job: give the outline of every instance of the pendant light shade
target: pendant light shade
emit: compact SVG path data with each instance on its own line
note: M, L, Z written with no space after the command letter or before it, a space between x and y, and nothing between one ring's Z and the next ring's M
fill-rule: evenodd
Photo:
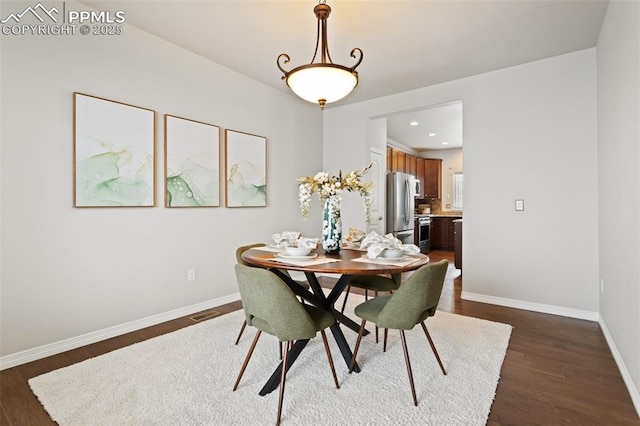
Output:
M358 61L351 67L334 64L331 59L327 43L327 19L331 11L330 7L322 2L313 9L318 20L317 31L316 48L311 63L306 65L300 66L289 71L284 70L280 63L281 59L285 65L290 61L289 55L283 53L278 57L277 62L278 67L283 73L283 79L296 95L309 102L318 103L323 110L325 104L337 101L348 95L358 85L358 74L356 70L363 58L363 52L355 47L351 52L350 56ZM320 62L314 63L319 51L320 53ZM359 52L359 59L355 54Z

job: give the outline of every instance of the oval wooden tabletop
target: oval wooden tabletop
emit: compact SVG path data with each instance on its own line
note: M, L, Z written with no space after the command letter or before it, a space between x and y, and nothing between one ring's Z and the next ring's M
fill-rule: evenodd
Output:
M245 251L242 255L242 259L249 264L266 268L274 268L317 273L329 273L353 275L390 274L411 271L419 268L429 262L428 256L421 254L412 255L416 261L404 266L387 265L376 263L352 261L354 259L364 256L366 253L362 251L347 249L342 249L338 254L326 254L320 247L316 250L319 255L332 259L339 259L339 261L305 266L292 265L281 262L277 260L276 253L262 249L258 247Z

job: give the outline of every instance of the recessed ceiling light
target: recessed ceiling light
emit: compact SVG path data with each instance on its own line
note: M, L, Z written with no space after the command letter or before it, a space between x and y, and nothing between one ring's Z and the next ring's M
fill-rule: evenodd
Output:
M443 140L442 145L446 145L450 142L447 141L444 141Z
M408 124L411 126L417 126L419 123L416 121L412 121Z
M432 137L436 136L436 133L429 133L428 136Z

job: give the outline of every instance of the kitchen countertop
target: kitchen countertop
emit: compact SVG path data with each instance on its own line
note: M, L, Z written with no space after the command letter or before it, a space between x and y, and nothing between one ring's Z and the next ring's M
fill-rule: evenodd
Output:
M459 213L442 213L438 214L419 214L415 215L415 217L420 218L428 217L435 218L445 217L455 218L459 218L459 219L463 218L463 215Z

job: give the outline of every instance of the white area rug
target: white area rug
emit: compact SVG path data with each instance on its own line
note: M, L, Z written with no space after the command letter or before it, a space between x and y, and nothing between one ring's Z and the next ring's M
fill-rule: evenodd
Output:
M232 388L256 329L248 327L238 346L233 345L244 315L239 311L155 338L30 379L29 384L51 417L61 425L275 425L278 396L277 390L262 398L258 393L279 362L277 339L263 333L237 391L232 393ZM320 336L309 342L287 375L282 421L286 425L484 425L488 418L512 326L443 312L439 312L426 323L448 374L443 376L420 326L406 333L419 406L413 406L399 334L390 329L387 353L382 353L382 339L376 344L373 332L364 338L358 356L361 372L350 375L330 332L327 332L341 389L335 389ZM357 334L347 329L344 334L353 349ZM358 302L357 297L351 296L347 313Z

